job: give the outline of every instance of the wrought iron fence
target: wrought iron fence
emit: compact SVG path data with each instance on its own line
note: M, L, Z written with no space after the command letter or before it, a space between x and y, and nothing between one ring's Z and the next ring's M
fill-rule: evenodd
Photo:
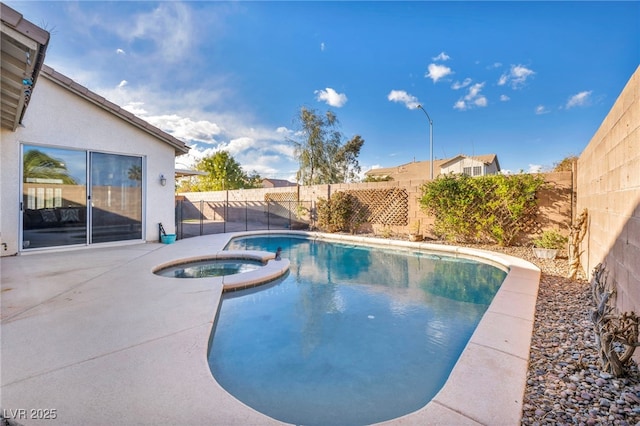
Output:
M288 201L203 201L176 200L176 208L175 213L177 238L182 239L197 236L229 232L258 230L307 230L315 228L315 215L312 202Z

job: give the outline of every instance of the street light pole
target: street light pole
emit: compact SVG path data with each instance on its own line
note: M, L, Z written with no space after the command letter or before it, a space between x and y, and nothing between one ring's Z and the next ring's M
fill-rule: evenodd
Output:
M430 180L434 180L434 171L433 144L433 122L430 117L426 110L420 104L416 106L418 107L417 108L421 109L425 114L429 122L429 127L430 131L429 135L430 145Z

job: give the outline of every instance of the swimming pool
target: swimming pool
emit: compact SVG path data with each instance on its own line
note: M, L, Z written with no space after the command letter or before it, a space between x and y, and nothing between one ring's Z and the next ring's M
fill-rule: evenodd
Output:
M353 246L287 237L268 236L236 239L227 247L231 249L256 249L274 252L279 247L283 247L283 256L292 262L288 277L264 287L224 295L211 340L209 354L210 367L215 378L227 391L246 404L276 419L295 424L365 424L395 418L419 409L429 402L442 386L506 274L503 270L467 259L430 254Z

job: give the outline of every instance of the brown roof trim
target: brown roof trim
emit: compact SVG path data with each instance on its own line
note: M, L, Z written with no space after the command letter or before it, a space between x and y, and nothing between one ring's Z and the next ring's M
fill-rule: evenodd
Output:
M447 160L442 165L442 167L445 167L461 158L467 158L475 160L483 163L486 165L488 165L495 161L497 162L497 154L474 155L470 156L462 154L460 154ZM498 166L498 170L500 170L499 165Z
M0 12L3 22L7 24L20 33L26 36L41 45L47 45L49 41L50 33L25 19L22 14L1 2L0 4Z
M110 101L74 81L68 77L43 64L40 75L81 97L99 107L158 139L168 144L174 148L176 155L186 154L190 148L182 141L165 132Z
M50 37L50 33L25 19L22 14L1 2L0 5L0 20L3 26L11 28L32 41L38 44L38 48L34 59L33 66L30 76L31 82L31 93L34 90L41 68L44 64L44 60ZM29 95L24 99L24 103L20 111L17 111L20 115L14 125L13 131L18 124L21 123L26 112L31 96Z

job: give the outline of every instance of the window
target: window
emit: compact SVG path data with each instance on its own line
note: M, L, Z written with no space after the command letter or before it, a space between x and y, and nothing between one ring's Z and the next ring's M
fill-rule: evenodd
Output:
M472 176L471 175L472 168L470 167L464 167L463 170L463 174L468 176Z
M474 166L473 169L473 176L480 176L482 173L482 167L480 166Z

